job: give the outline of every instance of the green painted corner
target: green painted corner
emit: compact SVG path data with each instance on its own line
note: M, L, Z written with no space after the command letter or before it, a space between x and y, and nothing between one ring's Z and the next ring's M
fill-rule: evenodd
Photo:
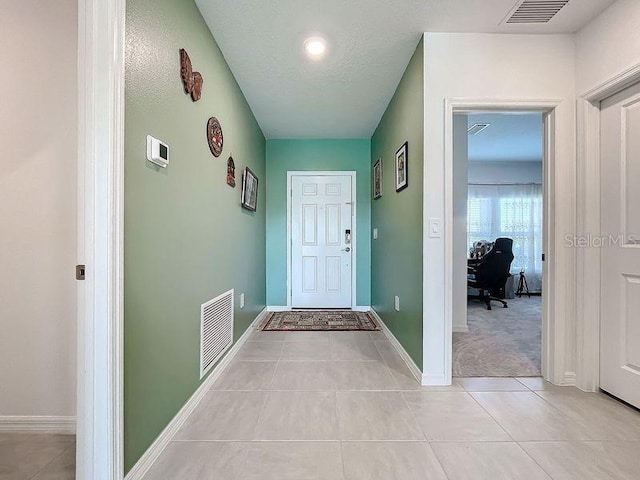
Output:
M371 256L371 295L372 305L420 369L423 365L423 181L424 115L424 51L422 39L412 57L396 91L385 112L372 138L371 153L371 164L381 157L383 161L383 197L372 201L371 214L371 228L378 228L378 239L372 241ZM408 141L408 187L400 192L395 192L395 152ZM400 298L400 312L394 310L394 298L397 294Z
M267 305L286 305L287 263L286 237L287 231L287 171L356 171L356 201L357 205L356 232L356 270L357 274L356 301L358 305L369 306L371 299L371 236L371 186L370 139L346 139L324 140L308 139L310 140L267 140L266 182L267 186L266 254L267 264Z
M128 472L199 386L199 338L200 304L232 288L236 291L234 339L242 334L266 304L265 267L265 188L261 182L256 214L240 208L241 172L248 165L262 181L266 176L265 164L266 142L257 122L194 2L190 0L128 0L126 23L125 148L124 395L124 469ZM202 99L195 103L184 93L180 76L179 48L188 50L195 70L200 71L204 79ZM145 161L147 133L159 138L170 146L170 164L165 171ZM224 134L224 149L221 157L215 159L210 153L204 132L209 116L216 116L221 122ZM237 185L235 189L226 185L226 161L230 154L235 160ZM239 310L239 293L246 293L246 307Z

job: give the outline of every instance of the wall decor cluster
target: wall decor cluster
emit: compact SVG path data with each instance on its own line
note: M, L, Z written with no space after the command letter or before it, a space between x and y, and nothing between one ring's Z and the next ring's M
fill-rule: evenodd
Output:
M251 211L256 211L257 207L258 185L258 177L246 166L243 175L241 202L242 207Z
M395 155L395 171L396 189L396 193L402 190L408 186L408 142L405 142L397 151Z
M229 157L228 161L227 162L227 176L226 181L228 185L234 188L235 188L236 184L235 177L235 165L234 161L232 157Z
M216 117L210 117L207 123L207 138L210 150L214 157L218 157L221 155L223 147L223 134L222 129L220 123Z
M180 49L181 71L181 76L184 88L186 94L189 94L194 102L199 100L201 96L203 84L203 78L199 71L193 71L191 60L185 49Z
M382 158L379 158L375 163L373 169L373 198L376 199L380 198L382 195L382 182L383 184L382 177L383 173L382 168Z

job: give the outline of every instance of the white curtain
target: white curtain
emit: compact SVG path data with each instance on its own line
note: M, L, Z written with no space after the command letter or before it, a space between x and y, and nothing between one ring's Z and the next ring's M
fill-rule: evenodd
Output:
M525 185L468 185L467 242L470 249L475 241L484 240L492 242L497 238L504 237L513 239L513 250L514 258L510 272L517 277L520 271L524 270L530 291L540 293L542 284L542 236L543 208L542 185L529 184Z

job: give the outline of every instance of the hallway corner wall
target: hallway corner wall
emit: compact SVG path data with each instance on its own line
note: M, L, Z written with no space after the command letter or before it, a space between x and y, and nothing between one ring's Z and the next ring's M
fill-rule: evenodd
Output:
M423 361L423 238L424 94L424 45L421 39L372 138L371 157L372 166L381 157L383 162L383 196L372 201L371 214L371 226L378 229L378 239L372 240L371 261L372 306L421 370ZM395 152L408 141L408 187L398 193L395 189ZM397 294L400 300L400 311L394 310L394 298Z
M267 305L272 306L285 306L287 302L287 245L287 171L355 171L357 195L356 199L357 211L356 248L357 256L356 267L357 271L356 300L358 306L369 306L371 301L371 254L371 225L370 221L371 191L370 139L275 139L267 141L267 159L266 163L267 193L266 203L267 213Z
M575 371L575 250L566 247L565 236L574 232L576 223L576 180L575 47L574 36L569 34L531 35L456 33L424 33L425 61L425 218L446 218L444 189L448 188L445 172L445 100L470 99L489 101L559 101L555 116L556 137L554 170L547 170L545 181L555 205L555 236L549 239L546 247L555 272L554 284L549 286L553 300L547 299L554 308L549 319L553 331L554 369L549 379L558 383L570 383ZM424 238L425 263L429 265L429 271L425 273L424 323L426 352L423 376L446 381L446 353L452 339L446 325L445 286L446 239L444 235L438 238Z
M236 296L234 340L238 339L265 306L265 138L232 73L193 0L128 0L127 5L126 32L125 132L125 252L124 440L125 470L128 472L199 386L200 304L234 287ZM200 71L204 80L201 100L194 102L183 92L179 48L187 49L194 71ZM260 180L256 213L241 208L242 172L248 165ZM149 133L170 145L170 163L165 170L146 161L146 137ZM217 116L223 129L224 141L222 154L216 159L210 151L205 133L208 118ZM235 160L236 188L226 185L227 161L230 155ZM246 307L239 309L240 293L246 294Z

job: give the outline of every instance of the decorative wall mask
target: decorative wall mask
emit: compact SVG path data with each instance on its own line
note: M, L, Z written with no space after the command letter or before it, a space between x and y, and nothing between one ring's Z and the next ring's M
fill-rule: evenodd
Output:
M236 184L235 177L235 166L234 161L232 157L229 157L227 164L227 180L226 180L228 185L235 188Z
M181 67L181 76L184 88L186 94L190 94L193 101L197 101L201 98L201 94L203 85L203 78L200 72L193 71L192 64L189 56L185 49L180 49Z
M212 116L208 121L207 126L207 138L209 146L211 152L215 157L219 157L221 155L223 147L223 134L221 126L217 118Z

